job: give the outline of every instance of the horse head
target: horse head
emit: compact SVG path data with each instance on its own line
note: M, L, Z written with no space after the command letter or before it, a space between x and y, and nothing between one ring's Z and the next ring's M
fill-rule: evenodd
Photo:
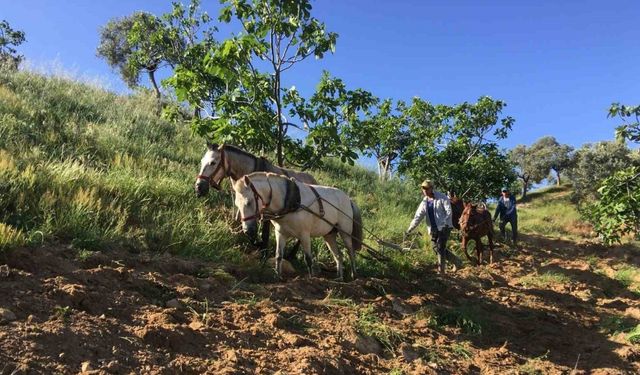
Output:
M272 196L265 198L265 194L261 191L265 190L265 181L259 178L251 179L247 174L243 178L239 179L232 185L235 192L235 204L239 211L242 223L243 232L252 240L257 239L257 222L262 214L261 210L270 206ZM266 183L270 185L270 194L272 194L271 186L267 178Z
M195 191L197 196L201 197L207 194L211 185L219 191L219 185L226 174L224 164L223 150L224 146L207 142L207 150L201 160L201 167L195 183Z
M472 216L474 209L474 205L470 202L466 202L462 203L463 208L459 219L459 221L460 229L463 230L467 227Z

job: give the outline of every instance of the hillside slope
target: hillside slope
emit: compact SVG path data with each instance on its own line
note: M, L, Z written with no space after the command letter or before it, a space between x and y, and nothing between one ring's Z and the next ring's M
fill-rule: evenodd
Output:
M358 257L362 278L346 283L332 281L333 272L324 270L316 277L306 277L294 270L284 282L274 282L271 265L260 266L242 236L232 236L230 197L215 194L198 201L191 190L201 152L198 139L153 115L153 101L143 95L121 97L80 83L23 72L16 74L0 73L0 373L202 373L379 374L504 373L547 374L566 373L623 374L640 372L640 250L632 245L608 249L595 244L566 199L569 189L553 189L534 194L520 208L522 248L499 247L495 265L467 266L454 275L435 275L432 251L424 251L421 237L410 253L388 252L392 261L381 263ZM380 236L398 243L419 199L410 187L396 181L379 185L371 172L330 162L315 174L324 183L341 187L362 206L367 227ZM332 267L326 251L319 251L319 260Z

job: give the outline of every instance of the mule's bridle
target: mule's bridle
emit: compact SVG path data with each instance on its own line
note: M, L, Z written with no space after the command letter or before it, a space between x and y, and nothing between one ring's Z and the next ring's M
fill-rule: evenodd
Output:
M209 185L213 187L217 190L221 190L220 184L224 178L228 176L235 180L237 179L236 177L230 169L227 163L227 160L225 154L224 148L220 146L219 150L220 154L220 160L217 165L213 172L210 176L200 175L197 176L197 179L201 179L207 181ZM224 173L218 182L212 180L217 174L220 169L222 169Z
M273 199L273 189L268 177L267 175L266 179L270 189L269 194L269 201L266 201L260 194L251 180L247 177L245 177L245 180L250 189L251 189L254 196L254 200L256 205L256 210L254 214L250 216L241 218L242 222L253 220L263 216L265 209L269 208ZM258 205L258 201L262 201L262 208L260 209Z

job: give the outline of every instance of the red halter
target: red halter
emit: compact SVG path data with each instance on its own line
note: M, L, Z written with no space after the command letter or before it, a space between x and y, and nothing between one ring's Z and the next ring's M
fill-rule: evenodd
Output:
M256 205L256 210L255 214L241 219L244 222L256 219L257 217L262 216L262 212L269 207L272 201L273 197L273 189L267 176L266 178L270 188L269 196L269 200L268 202L260 195L255 186L249 178L245 176L245 180L247 184L253 192L254 198ZM262 209L258 209L258 200L262 201Z

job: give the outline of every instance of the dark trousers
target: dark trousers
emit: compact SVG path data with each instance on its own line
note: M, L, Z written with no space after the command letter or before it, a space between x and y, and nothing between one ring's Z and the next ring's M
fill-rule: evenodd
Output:
M501 218L499 226L500 232L503 240L506 240L506 228L507 223L511 224L512 237L512 241L514 245L515 244L517 240L517 215L512 215L514 216Z
M431 237L432 247L436 252L438 256L438 260L440 272L443 273L446 268L446 261L447 257L454 265L458 266L461 263L457 256L448 250L446 246L451 230L451 228L446 227L439 231L435 228L431 230Z

